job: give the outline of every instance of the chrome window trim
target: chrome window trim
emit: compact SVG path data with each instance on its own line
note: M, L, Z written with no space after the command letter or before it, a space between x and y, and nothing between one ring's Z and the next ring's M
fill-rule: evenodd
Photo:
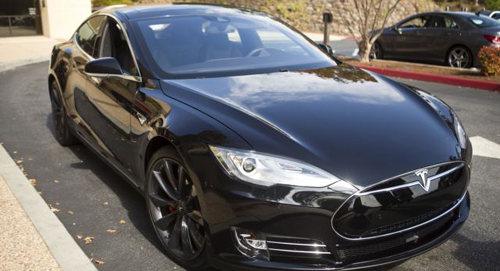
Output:
M120 29L124 35L133 59L135 67L137 68L138 76L130 75L123 75L119 77L123 79L140 83L142 82L142 75L140 69L138 65L137 58L130 41L127 31L127 29L117 17L111 14L92 14L81 24L79 26L73 35L74 43L81 52L91 60L96 59L92 56L91 56L80 47L76 39L79 30L81 26L91 19L98 16L107 16L111 18L119 25ZM93 76L96 77L112 77L111 75L108 76L105 75L101 76ZM114 77L118 77L118 75L112 75ZM94 46L95 48L95 43Z
M376 236L351 238L343 235L338 232L333 225L333 220L337 213L348 201L357 196L371 194L367 192L362 192L372 188L373 187L395 179L411 174L413 174L417 171L421 170L422 168L413 170L381 181L372 185L366 187L348 197L339 207L334 213L331 219L331 226L333 230L337 235L346 240L353 241L360 241L369 240L386 237L393 235L399 234L425 225L437 220L442 217L454 210L458 206L462 203L468 191L465 191L461 198L450 208L436 217L435 217L420 224L398 231ZM450 173L456 170L465 166L465 162L461 161L451 161L433 165L423 168L427 169L452 164L461 164L454 168L442 173L429 177L429 179L435 176L440 176L433 179L433 180L443 176L448 172ZM403 188L404 184L398 187ZM412 187L415 184L410 183ZM375 190L374 193L381 190ZM416 183L419 185L418 180ZM448 171L453 170L450 172Z
M85 72L85 74L91 77L102 78L119 78L130 81L141 83L142 81L141 77L131 75L123 74L107 74L95 73L91 73Z

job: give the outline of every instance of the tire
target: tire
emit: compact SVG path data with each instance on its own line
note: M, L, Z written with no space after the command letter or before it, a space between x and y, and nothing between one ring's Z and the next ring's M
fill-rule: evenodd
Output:
M373 45L370 52L370 59L383 59L383 48L381 44L378 41L373 44Z
M163 147L153 154L148 165L145 192L146 203L152 224L159 239L168 257L183 268L197 271L204 270L209 267L206 247L207 235L196 189L179 154L173 148Z
M459 68L469 68L472 66L473 62L473 56L469 49L463 46L455 46L449 50L447 54L446 59L447 62L450 67Z
M60 145L65 146L69 146L74 145L79 143L79 140L75 137L68 124L65 107L62 101L61 92L59 88L57 82L53 81L50 86L49 93L51 102L52 118L54 126L54 134L56 139Z

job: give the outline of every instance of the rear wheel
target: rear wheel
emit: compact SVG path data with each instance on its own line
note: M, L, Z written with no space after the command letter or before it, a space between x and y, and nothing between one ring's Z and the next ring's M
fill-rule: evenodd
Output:
M165 147L155 153L151 159L148 168L148 180L146 186L146 201L152 222L155 230L168 256L177 263L188 270L205 270L208 266L205 245L207 238L197 192L195 187L181 159L175 150Z
M455 47L454 47L448 52L447 59L449 66L457 68L468 68L472 66L472 62L473 60L472 55L468 49L462 46L457 46Z
M68 146L76 144L80 141L73 135L68 124L67 120L66 113L58 85L54 80L50 85L50 89L49 91L51 103L52 117L54 125L55 132L55 136L60 145L64 146Z

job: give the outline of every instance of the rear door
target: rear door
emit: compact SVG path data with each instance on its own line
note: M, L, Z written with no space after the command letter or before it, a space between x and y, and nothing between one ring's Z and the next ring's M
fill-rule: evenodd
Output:
M134 174L132 164L132 159L129 147L131 110L133 109L134 98L140 86L139 73L130 47L122 26L112 18L108 17L103 27L103 31L99 37L95 48L94 55L95 58L112 57L118 61L123 71L125 76L96 77L88 76L87 78L86 93L85 93L90 105L85 115L85 120L90 126L98 144L98 151L117 167L123 174L129 177L133 181Z
M393 47L394 51L394 57L396 58L412 60L419 60L425 57L427 49L427 45L428 41L425 37L425 32L431 21L431 15L420 15L418 16L412 17L396 26L396 30L398 33L394 39L394 43Z
M447 52L450 47L456 43L456 38L461 35L461 31L457 23L451 17L443 15L434 15L432 21L430 25L427 29L425 35L428 42L428 54L429 60L439 62L445 62Z

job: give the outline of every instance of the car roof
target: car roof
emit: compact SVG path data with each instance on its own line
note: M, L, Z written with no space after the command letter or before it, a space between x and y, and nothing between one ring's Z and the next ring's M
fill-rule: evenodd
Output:
M198 15L221 14L229 15L246 14L258 15L268 17L274 17L267 13L249 9L239 8L228 6L204 4L203 5L197 4L188 4L184 3L182 4L173 4L151 5L116 6L106 7L95 12L95 14L112 14L120 17L124 16L131 20L164 16L187 15Z

